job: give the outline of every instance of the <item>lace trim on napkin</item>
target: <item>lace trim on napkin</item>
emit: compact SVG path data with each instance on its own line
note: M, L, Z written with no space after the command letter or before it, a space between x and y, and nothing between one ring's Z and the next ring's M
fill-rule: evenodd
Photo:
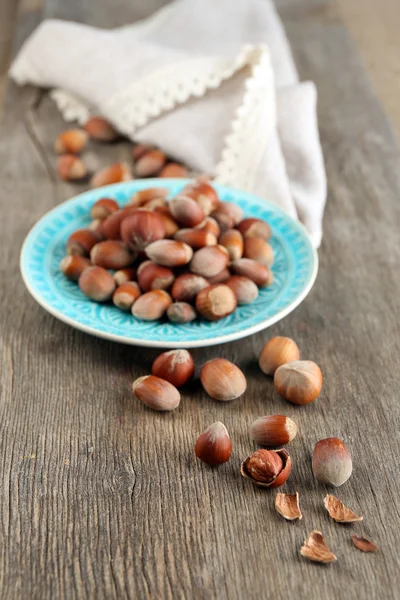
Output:
M192 97L202 97L210 90L216 88L239 71L247 67L250 73L245 80L242 104L238 108L231 124L230 130L224 141L224 150L214 173L216 182L252 191L255 177L266 148L268 129L276 126L276 113L274 79L268 47L264 45L257 46L245 45L235 60L219 57L202 57L184 60L154 72L115 95L98 109L124 134L133 138L136 131L165 112L188 101ZM72 94L63 90L54 90L51 95L66 120L77 120L82 123L87 119L91 111L81 100Z

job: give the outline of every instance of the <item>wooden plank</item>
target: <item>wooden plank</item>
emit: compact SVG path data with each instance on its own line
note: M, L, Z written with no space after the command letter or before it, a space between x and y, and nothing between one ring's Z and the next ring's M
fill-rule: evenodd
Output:
M186 391L180 408L172 414L154 414L132 400L130 386L134 377L147 373L156 352L148 349L128 348L84 335L53 319L32 301L18 276L18 251L28 230L41 215L78 189L55 180L52 142L64 123L47 97L32 103L32 94L12 88L7 116L0 132L0 175L4 202L1 265L5 292L4 309L0 313L2 384L0 391L0 448L2 492L0 496L0 586L2 598L56 599L61 598L250 598L395 598L400 581L395 539L399 526L397 458L399 415L397 385L399 346L399 238L400 154L390 128L364 74L349 36L337 19L326 18L324 3L285 0L282 12L302 77L315 79L319 87L321 132L330 184L320 271L316 287L304 303L280 324L243 342L193 352L197 364L219 355L239 363L248 377L248 391L242 400L221 405L205 397L196 381ZM273 509L274 493L253 488L237 473L240 462L252 449L246 428L257 415L283 413L297 420L301 432L289 448L295 465L285 491L300 491L304 520L295 524L284 523ZM302 347L303 356L320 362L326 380L321 399L304 409L290 406L277 396L270 381L260 374L255 360L264 341L274 334L292 335ZM310 454L317 439L333 435L346 439L354 458L354 475L336 494L365 519L365 523L347 529L330 521L321 503L326 490L311 477ZM129 22L144 9L141 2L119 2L117 17L104 3L74 2L49 4L45 13L103 25ZM214 420L222 420L231 432L234 446L231 462L217 470L200 465L192 453L197 433ZM323 569L300 558L298 551L309 530L322 529L339 562ZM379 554L366 556L351 547L351 532L364 532L382 546ZM101 161L128 152L124 144L102 150Z

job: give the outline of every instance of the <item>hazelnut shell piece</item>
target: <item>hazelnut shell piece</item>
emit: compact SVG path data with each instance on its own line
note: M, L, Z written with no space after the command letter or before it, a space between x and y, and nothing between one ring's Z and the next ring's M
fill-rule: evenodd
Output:
M275 452L282 460L283 465L282 468L275 478L269 483L256 480L252 475L248 469L248 465L251 458L251 455L245 459L241 465L240 471L243 477L249 479L256 485L260 487L264 487L275 488L280 487L288 478L290 474L292 464L291 459L287 451L283 448L284 449L272 450L269 452Z
M312 561L324 563L329 563L337 561L337 557L331 552L325 541L321 532L316 530L313 530L305 541L303 545L300 550L300 554L304 557Z
M363 537L360 537L356 535L352 535L351 538L353 543L355 547L363 552L375 552L378 550L378 546L375 543L368 539Z
M287 520L291 521L296 520L301 520L303 516L300 510L299 503L299 493L297 492L293 494L278 493L275 500L275 507L278 513Z
M325 507L329 514L332 519L339 523L347 523L358 522L363 520L363 516L359 516L355 514L352 510L346 507L339 499L332 495L327 494L324 499L324 503Z

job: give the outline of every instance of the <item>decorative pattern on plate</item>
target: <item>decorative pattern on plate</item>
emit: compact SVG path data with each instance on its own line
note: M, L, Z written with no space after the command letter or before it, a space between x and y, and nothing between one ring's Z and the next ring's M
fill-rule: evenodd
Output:
M89 214L91 205L102 196L114 197L121 205L127 202L134 191L148 187L161 186L170 188L171 197L185 185L186 180L148 179L127 182L88 191L58 206L43 217L28 234L21 252L21 272L28 289L34 298L51 314L74 327L101 337L130 344L164 347L187 347L206 346L241 338L272 325L294 309L308 293L314 282L318 267L318 258L303 227L278 208L250 194L216 184L221 199L237 203L244 211L245 216L265 219L271 226L273 234L271 240L275 255L273 270L274 282L271 287L261 290L257 300L251 304L239 307L233 314L219 321L210 323L200 319L181 326L164 321L156 322L143 322L109 304L97 304L86 298L77 285L66 279L59 270L59 263L65 254L65 246L68 236L76 229L87 226L90 221Z

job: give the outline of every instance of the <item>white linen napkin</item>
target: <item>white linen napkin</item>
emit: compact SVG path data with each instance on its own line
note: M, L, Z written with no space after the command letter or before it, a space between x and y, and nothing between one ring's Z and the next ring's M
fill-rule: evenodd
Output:
M45 20L24 44L10 69L10 76L20 84L31 84L52 89L52 95L66 119L84 122L90 114L102 114L122 133L137 141L157 145L167 153L196 170L215 176L215 181L254 193L278 205L305 225L315 246L319 246L322 233L322 220L326 194L326 180L316 118L316 89L312 82L300 83L283 28L272 2L265 0L177 0L148 19L113 30L103 30L79 24L56 20Z

